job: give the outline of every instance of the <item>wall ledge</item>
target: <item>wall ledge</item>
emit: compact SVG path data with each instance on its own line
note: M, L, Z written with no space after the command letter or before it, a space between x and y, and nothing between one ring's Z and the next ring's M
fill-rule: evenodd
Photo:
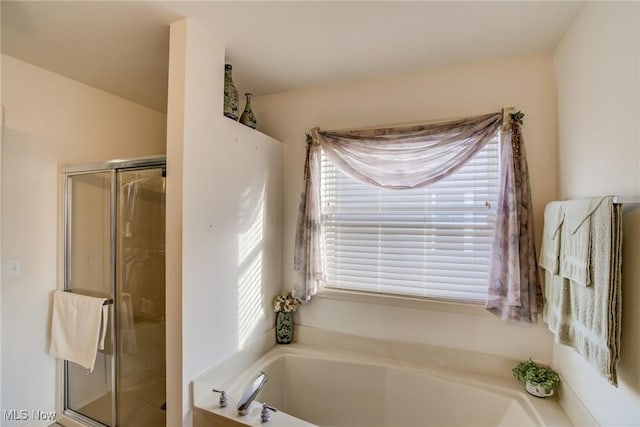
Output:
M314 297L322 299L348 301L362 303L374 304L386 306L395 306L433 311L437 311L489 317L494 317L491 313L484 309L483 304L462 301L442 300L422 298L417 297L356 291L328 288L324 288Z
M514 379L511 370L519 361L502 356L432 345L376 338L333 331L325 329L296 325L294 332L294 342L322 349L333 349L382 357L389 359L425 364L432 366L466 372L471 372L509 379Z

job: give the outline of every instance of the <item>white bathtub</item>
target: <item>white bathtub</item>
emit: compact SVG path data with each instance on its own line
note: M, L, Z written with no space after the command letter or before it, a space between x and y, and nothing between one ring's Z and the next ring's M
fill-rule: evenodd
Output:
M259 404L255 405L248 416L239 418L235 416L235 405L244 388L260 370L269 374L269 379L256 400L277 407L281 413L275 415L269 426L290 425L307 425L304 421L319 426L500 426L568 426L572 424L555 399L538 399L526 394L519 383L508 377L483 376L444 368L337 350L325 351L303 345L295 344L273 348L224 385L230 396L230 404L223 415L249 425L259 425ZM195 406L216 413L217 402L212 396ZM233 424L202 422L203 417L196 417L196 426Z

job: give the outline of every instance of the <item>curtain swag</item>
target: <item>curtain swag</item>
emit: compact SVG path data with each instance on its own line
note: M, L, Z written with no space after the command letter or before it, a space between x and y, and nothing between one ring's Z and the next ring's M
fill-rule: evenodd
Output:
M307 152L304 171L304 187L301 197L295 242L293 295L304 303L319 291L326 280L320 198L320 156L322 151L343 172L356 179L381 187L401 190L426 186L447 177L464 165L500 131L501 135L500 177L495 230L486 305L487 309L505 321L536 322L541 296L533 238L532 211L529 179L521 131L523 113L505 109L500 112L434 124L403 127L344 131L323 131L315 127L307 137Z

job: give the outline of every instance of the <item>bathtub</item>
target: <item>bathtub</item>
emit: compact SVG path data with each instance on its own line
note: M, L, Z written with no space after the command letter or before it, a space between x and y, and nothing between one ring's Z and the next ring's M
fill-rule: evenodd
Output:
M392 427L409 426L568 426L573 425L555 399L539 399L528 395L517 381L507 376L501 377L464 372L421 363L409 362L347 351L318 349L308 345L292 344L271 349L224 385L230 397L229 407L222 410L217 408L217 396L212 395L195 406L200 412L194 418L196 427L219 425L259 425L260 404L255 402L248 416L236 417L235 405L244 388L260 370L266 372L270 378L256 399L279 409L273 416L270 426L388 426ZM216 422L202 414L206 412L225 418L228 422Z

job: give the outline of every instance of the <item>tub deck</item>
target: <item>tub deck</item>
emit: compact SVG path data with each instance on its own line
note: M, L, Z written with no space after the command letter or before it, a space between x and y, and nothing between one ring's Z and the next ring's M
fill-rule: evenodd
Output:
M422 426L573 426L555 398L541 399L526 394L523 386L509 375L498 376L477 372L468 372L436 365L335 349L324 350L304 344L274 347L233 376L228 365L219 367L218 378L212 370L205 377L218 383L210 387L222 387L229 393L229 407L222 409L218 407L218 395L207 391L201 381L196 387L200 393L194 409L194 423L196 427L227 425L260 425L260 401L280 409L273 416L269 426L377 426L381 427ZM269 375L269 379L252 406L250 413L243 418L236 415L235 405L244 388L261 369Z

